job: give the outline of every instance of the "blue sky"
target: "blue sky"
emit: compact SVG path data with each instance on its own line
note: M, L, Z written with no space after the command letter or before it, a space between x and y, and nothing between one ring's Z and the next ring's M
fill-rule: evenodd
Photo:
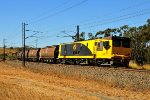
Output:
M149 4L150 6L150 0L1 0L0 3L0 47L2 47L3 43L3 38L8 39L6 40L6 44L9 48L9 46L21 46L22 44L22 37L21 22L25 22L29 25L26 27L28 30L39 31L43 33L40 33L36 34L36 37L34 37L26 39L26 44L31 46L35 46L36 44L35 40L38 39L38 47L42 47L50 45L55 45L61 43L69 42L73 41L71 38L67 37L62 37L67 35L61 31L64 31L70 35L74 35L76 30L76 25L80 25L80 32L85 32L86 34L91 31L94 35L97 31L103 30L107 28L113 28L118 27L123 25L136 26L142 25L145 24L147 19L150 18L150 9ZM31 31L27 32L26 31L26 36L29 36L36 33Z

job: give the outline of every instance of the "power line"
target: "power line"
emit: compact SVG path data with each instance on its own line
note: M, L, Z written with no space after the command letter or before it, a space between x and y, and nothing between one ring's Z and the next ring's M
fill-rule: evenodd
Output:
M131 14L129 14L120 16L116 18L108 19L104 20L109 22L106 22L94 25L88 26L91 27L95 27L101 25L112 23L114 22L123 20L133 18L139 16L146 15L144 14L149 14L149 12L145 12L143 13L139 12L135 12L134 14L135 14L134 16L132 12ZM132 7L128 7L130 8L126 8L129 9L134 8ZM87 25L92 23L86 23ZM144 3L141 4L143 4L147 3L145 1ZM147 1L148 4L149 1ZM94 23L96 22L91 22ZM86 28L88 28L87 26ZM83 29L85 29L84 27ZM50 36L49 38L51 38ZM123 9L122 8L122 10L123 10ZM120 11L121 11L121 10L120 9ZM141 14L138 14L139 13ZM130 16L129 17L129 15L130 15ZM132 16L131 17L131 15L132 15ZM124 17L126 18L123 18ZM85 25L85 24L84 23L84 25Z
M59 11L53 14L42 18L38 20L29 22L29 24L37 23L38 22L44 20L48 18L53 17L59 14L67 11L78 6L79 6L84 3L88 1L89 0L84 0L82 1L77 3L69 7Z
M136 5L129 6L125 8L121 9L117 11L112 12L105 14L104 15L93 18L88 19L83 21L78 22L81 23L86 22L85 23L86 25L87 21L91 21L91 20L96 19L102 18L102 16L107 16L111 15L115 13L119 13L127 10L141 6L146 5L144 4L150 3L150 0L147 0L147 1L135 4ZM72 25L68 25L64 27L61 28L69 27L72 27L76 25L77 24L70 24ZM94 22L91 22L91 24L92 23ZM83 24L79 24L81 25ZM95 20L95 22L96 22L96 21ZM90 23L90 22L89 22L89 23Z
M29 23L32 19L33 20L37 19L50 12L58 9L62 7L67 4L70 0L67 0L62 3L53 8L46 11L35 17L30 19L31 20L28 20Z
M97 23L99 24L98 25L102 23L102 22L106 24L108 23L109 25L109 22L120 19L121 18L123 18L129 16L133 16L140 13L143 13L143 11L147 11L148 10L149 12L150 9L145 9L135 12L127 14L126 14L113 18L106 19L92 22L91 23L79 24L82 26L86 26L91 25L92 26L91 24ZM98 23L99 21L101 23ZM92 25L94 26L96 26L96 25ZM84 29L83 27L82 29Z
M56 38L65 38L67 37L55 37L54 39L54 37L52 39L52 37L48 37L46 38L51 38L51 39L46 40L48 41L41 42L43 43L47 43L48 42L58 40ZM35 40L31 42L28 43L32 43L36 41ZM134 24L130 24L128 25L132 25ZM119 19L122 20L124 19ZM54 36L56 35L52 35ZM136 16L135 15L135 17L136 17ZM128 19L129 19L129 18L128 17ZM118 19L118 21L119 21L119 20ZM93 31L94 33L94 30ZM96 33L96 30L95 31ZM45 39L45 38L44 37L44 39Z
M92 22L90 23L81 24L79 25L84 25L84 26L95 23L109 21L114 20L120 18L133 15L141 13L144 11L147 11L148 10L149 12L150 8L148 9L143 9L139 11L130 13L128 14L126 14L113 18L106 19Z
M142 21L134 22L135 23L131 22L131 23L125 25L128 25L128 26L135 26L136 24L141 24ZM94 28L93 30L93 27L90 27L91 28L91 31L90 31L91 33L96 33L97 31L100 31ZM117 28L123 25L117 25L117 26L113 26L113 28ZM110 28L112 28L110 27ZM123 24L124 25L124 24Z
M150 3L150 0L143 2L135 4L136 5L129 6L125 8L121 9L117 11L115 11L105 14L104 15L93 18L82 21L80 23L89 21L93 19L98 19L104 17L102 16L107 16L111 15L115 13L119 13L127 10L141 6L146 5L144 4Z
M119 21L128 19L140 16L148 14L150 14L150 10L149 12L146 12L134 15L127 17L114 20L107 22L94 25L93 25L86 27L85 27L81 29L86 29L90 27L96 27L102 25L108 24Z
M130 6L126 8L124 8L118 11L114 11L117 12L119 12L131 9L132 8L146 4L150 2L150 0L147 1L133 5L134 6ZM75 24L73 25L67 25L70 27L75 26ZM104 15L110 15L110 13L106 14ZM84 23L88 25L90 23ZM115 12L110 12L113 13ZM101 17L96 17L99 18ZM94 23L94 22L90 22L93 23ZM94 21L96 22L98 21ZM41 20L42 20L42 19L41 18ZM107 20L107 19L106 18L106 20ZM87 21L87 20L86 19L86 21ZM83 21L82 20L82 22L83 22ZM63 28L64 28L64 27L63 26Z
M60 33L49 35L44 36L46 35L37 36L33 36L41 40L44 39L53 38L51 37L56 37L62 33L63 32L58 32ZM73 31L66 31L69 32L75 32ZM32 41L33 42L28 42L30 43L34 42Z
M128 14L126 16L125 15L124 16L123 15L116 18L113 18L111 20L109 19L108 22L100 23L100 24L93 25L88 27L83 27L82 29L91 28L91 27L96 27L101 25L109 24L109 23L117 22L117 21L126 20L126 19L134 18L134 17L138 17L139 16L145 15L150 13L150 11L147 12L143 12L143 10L137 12L134 12L134 13ZM55 34L48 37L47 35L46 38L52 38L53 36L56 36ZM146 9L146 10L150 10L150 9ZM122 18L122 17L124 17ZM130 15L130 16L129 16ZM45 39L45 38L44 39Z
M83 27L82 29L87 29L87 28L96 27L101 25L109 24L109 23L112 23L117 21L125 20L125 19L133 18L133 17L142 16L142 15L148 14L149 12L143 12L144 10L148 10L149 11L150 9L145 9L140 11L134 12L134 13L130 13L130 14L123 15L115 18L107 19L106 20L103 20L103 23L99 23L99 24L92 25L87 27ZM41 38L46 39L47 38L48 39L48 38L51 38L57 36L58 34L55 34L50 36L45 36ZM102 22L102 21L101 22ZM60 33L59 33L60 34Z

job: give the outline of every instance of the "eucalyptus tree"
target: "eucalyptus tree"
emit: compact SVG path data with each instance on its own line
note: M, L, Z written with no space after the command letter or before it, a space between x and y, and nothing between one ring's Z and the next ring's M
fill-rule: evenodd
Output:
M95 39L95 37L92 33L88 33L88 38L91 39Z
M97 38L99 37L97 36L104 35L104 31L98 31L95 35L96 39Z
M119 36L126 36L126 34L129 30L129 26L128 25L125 25L121 26L121 27L117 29L117 31L119 34Z
M104 30L104 37L112 36L111 35L112 29L110 28L106 28L108 29Z
M79 38L80 36L79 40L81 41L85 40L85 32L82 32L78 35L80 35Z

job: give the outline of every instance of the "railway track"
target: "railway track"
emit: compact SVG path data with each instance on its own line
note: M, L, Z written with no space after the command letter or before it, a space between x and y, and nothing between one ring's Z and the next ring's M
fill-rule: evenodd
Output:
M55 64L44 62L26 62L29 63L36 63L40 64L38 63L42 64L55 65L69 66L74 66L83 67L87 68L86 67L93 69L94 68L103 68L109 70L116 70L120 71L118 70L123 71L132 71L136 72L134 71L139 72L143 72L150 73L150 70L142 69L135 69L127 67L121 66L114 67L108 66L96 66L84 64L77 65L65 64ZM19 60L18 60L14 60L12 61L23 62Z
M85 67L98 68L105 68L111 70L112 69L113 70L117 70L130 71L142 72L146 72L150 73L150 70L142 69L135 69L127 67L121 66L114 67L108 66L93 66L85 64L76 65L66 64L58 64L61 65L65 65L78 66ZM48 63L46 64L50 64L52 63Z

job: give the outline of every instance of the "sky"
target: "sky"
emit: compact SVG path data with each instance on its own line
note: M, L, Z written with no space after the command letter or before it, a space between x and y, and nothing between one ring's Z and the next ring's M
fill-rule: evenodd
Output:
M135 26L139 26L145 24L150 17L150 0L0 0L0 47L4 46L3 45L3 39L6 39L6 46L9 47L13 46L14 47L22 47L22 23L24 22L29 25L26 25L26 32L26 37L29 37L26 40L26 45L34 47L41 47L60 44L61 43L71 42L73 41L71 37L63 37L68 34L72 36L76 34L76 26L79 25L80 27L80 33L85 31L86 37L89 32L94 34L98 31L103 30L107 28L116 28L124 25ZM32 37L29 36L35 35Z

